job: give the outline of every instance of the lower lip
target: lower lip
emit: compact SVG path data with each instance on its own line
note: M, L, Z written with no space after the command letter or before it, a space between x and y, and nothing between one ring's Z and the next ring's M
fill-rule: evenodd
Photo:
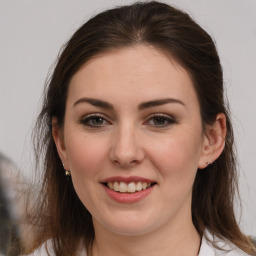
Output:
M141 201L143 199L149 195L152 191L155 185L152 186L144 190L133 193L120 193L112 190L107 187L108 186L103 185L104 188L108 195L114 200L120 203L133 203Z

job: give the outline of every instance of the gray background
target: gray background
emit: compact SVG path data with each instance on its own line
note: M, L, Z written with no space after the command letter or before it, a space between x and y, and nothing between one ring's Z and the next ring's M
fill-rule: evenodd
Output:
M105 9L117 5L134 2L127 0L31 0L0 0L0 147L0 151L12 159L27 180L33 175L33 156L30 138L33 124L39 109L42 91L49 69L54 62L61 46L83 22L93 15ZM242 203L241 226L246 233L256 235L256 144L256 17L256 0L170 0L164 1L187 11L196 21L214 37L218 48L224 70L225 84L231 107L240 165L240 186ZM240 217L240 210L237 206L237 216Z

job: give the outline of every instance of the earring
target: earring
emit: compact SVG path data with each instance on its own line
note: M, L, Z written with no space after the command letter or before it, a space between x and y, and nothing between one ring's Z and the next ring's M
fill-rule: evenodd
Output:
M210 162L206 162L206 164L208 167L211 163Z
M71 171L69 170L65 170L65 174L67 178L67 180L69 180L71 176ZM64 166L65 167L64 163L62 163L64 169L65 169Z
M66 169L65 173L67 181L70 181L71 175L71 171L67 170Z

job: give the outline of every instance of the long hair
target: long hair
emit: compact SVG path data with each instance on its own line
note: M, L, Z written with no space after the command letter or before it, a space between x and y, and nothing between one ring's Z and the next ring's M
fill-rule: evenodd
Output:
M211 37L184 12L163 3L154 1L150 2L138 2L128 6L119 7L105 11L97 15L81 26L66 44L61 52L52 75L46 85L43 106L36 125L36 155L38 163L43 159L41 164L43 181L38 200L29 215L32 225L36 230L33 241L26 251L30 252L51 237L56 256L75 255L79 244L82 243L89 252L94 238L94 232L91 215L78 198L71 182L66 180L65 173L54 143L52 135L52 117L57 118L59 127L63 126L68 87L71 79L83 64L100 54L117 49L137 45L151 45L171 56L187 70L193 82L200 106L202 124L213 124L218 113L225 113L227 120L226 146L220 157L204 171L198 169L193 188L192 201L192 215L194 226L202 237L206 228L215 236L229 240L245 252L253 255L254 249L250 241L240 230L236 221L233 207L234 199L237 189L237 175L233 133L227 103L224 98L222 69L215 45Z
M15 167L14 163L9 159L0 153L0 228L0 255L5 254L16 256L18 255L20 248L20 227L16 224L18 224L18 216L15 216L17 211L16 206L16 196L12 195L17 193L19 189L18 186L18 179L14 171L14 175L11 174Z

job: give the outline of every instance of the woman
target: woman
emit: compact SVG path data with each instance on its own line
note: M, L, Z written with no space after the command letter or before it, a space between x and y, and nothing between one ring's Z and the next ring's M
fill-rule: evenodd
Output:
M24 252L31 253L36 249L33 255L140 255L252 255L256 252L251 242L240 230L235 219L233 208L233 198L236 191L236 162L233 150L233 134L228 111L224 102L222 69L214 43L208 34L185 13L165 4L156 2L134 4L106 11L94 17L79 28L66 45L60 56L46 90L43 108L37 123L38 144L37 159L44 154L44 180L38 203L29 218L36 232L33 242Z

